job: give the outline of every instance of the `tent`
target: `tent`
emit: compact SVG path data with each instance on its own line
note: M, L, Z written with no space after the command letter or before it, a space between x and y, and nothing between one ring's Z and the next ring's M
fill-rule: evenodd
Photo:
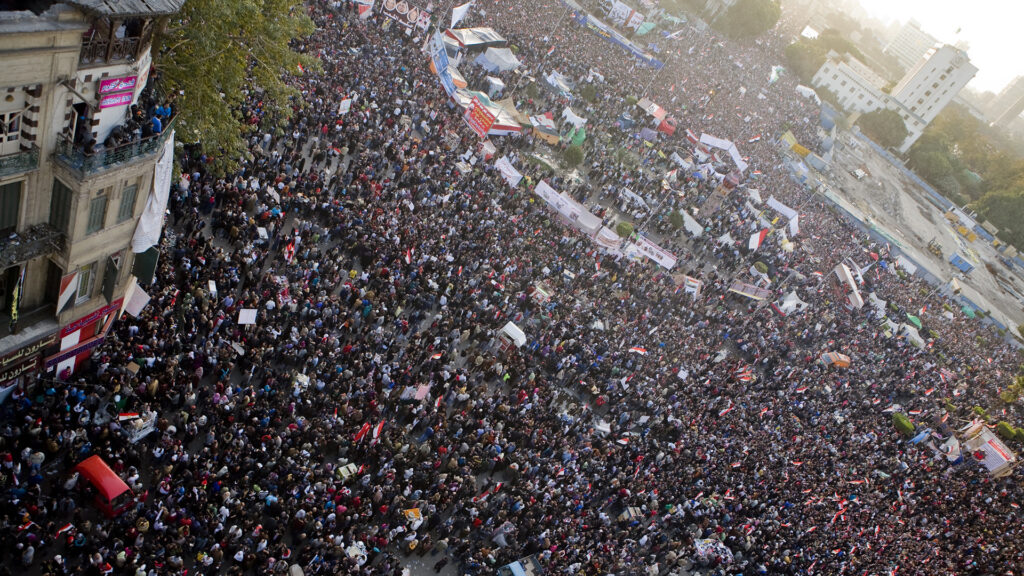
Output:
M987 427L983 421L976 420L960 430L964 440L964 447L971 456L988 470L993 477L1001 477L1011 473L1017 461L1017 455L1010 449Z
M462 89L458 89L452 96L455 101L462 109L467 109L473 106L473 100L476 99L496 119L486 134L493 136L501 136L521 132L522 128L515 116L507 110L491 101L487 95L480 92Z
M836 352L828 352L821 354L820 361L827 366L835 366L843 368L847 368L851 365L851 361L850 357L844 354Z
M500 329L499 338L503 342L510 346L521 347L526 344L526 338L525 334L517 325L512 322L508 322Z
M554 91L565 96L571 96L571 92L573 88L573 84L569 80L569 79L557 71L553 71L545 77L546 84Z
M820 105L821 103L820 99L814 89L803 85L798 85L796 88L797 93L801 96L805 98L813 100L816 104Z
M529 117L529 121L533 128L536 136L550 145L557 145L559 142L559 135L550 113Z
M566 135L566 139L571 142L572 145L579 146L585 141L586 135L586 131L585 127L581 126L578 128L574 127L570 129L570 132Z
M497 72L503 72L516 69L522 64L510 49L490 47L475 59L475 63L492 73Z
M918 329L921 329L923 326L920 318L910 314L906 314L908 321Z
M727 151L732 159L737 168L741 172L745 172L748 166L740 154L736 146L733 142L704 133L700 138L700 143Z
M501 47L507 44L507 40L503 37L492 28L486 27L475 27L473 28L451 29L445 31L445 35L458 43L459 47L463 49L482 49L490 47Z
M636 106L640 108L660 122L661 120L665 119L667 115L667 111L652 101L645 97L640 99L637 103Z

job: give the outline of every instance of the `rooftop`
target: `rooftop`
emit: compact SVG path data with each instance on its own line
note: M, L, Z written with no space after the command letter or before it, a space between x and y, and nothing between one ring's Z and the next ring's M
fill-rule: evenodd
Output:
M179 11L186 0L64 0L64 3L74 6L87 13L99 16L129 17L144 16L159 16L173 14Z

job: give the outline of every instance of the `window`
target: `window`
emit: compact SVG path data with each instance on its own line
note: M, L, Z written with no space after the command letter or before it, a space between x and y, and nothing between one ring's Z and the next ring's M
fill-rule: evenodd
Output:
M848 81L844 80L841 82L841 86L846 86L847 82Z
M22 181L16 181L0 186L0 234L4 235L17 229L20 209L20 204Z
M92 288L95 278L97 263L93 263L80 267L79 273L80 277L78 291L76 297L76 302L80 303L89 299L92 294Z
M53 185L50 207L50 214L49 223L58 230L66 234L71 210L72 196L72 190L55 177Z
M838 78L838 74L833 74L832 78L833 80L837 80Z
M915 112L917 111L917 107L916 106L912 106L911 108L911 112Z
M932 84L932 88L937 88L939 87L939 83L937 82L936 82Z
M120 223L132 218L134 215L134 211L137 195L137 184L130 184L123 189L118 215L117 222Z
M107 196L104 194L91 200L90 205L89 216L87 224L86 234L92 234L103 229L107 205Z
M922 99L918 99L917 104L923 104L923 97Z
M862 93L860 94L858 94L858 99L861 100L864 98L864 94Z
M5 155L17 153L20 149L20 139L22 111L14 111L10 112L0 113L0 155Z
M925 94L926 97L931 95L933 93L930 90L928 91L926 91Z
M870 107L873 106L873 101L871 100L869 100L866 105L866 106Z
M947 76L945 75L947 74L943 74L940 76L940 80L945 80Z

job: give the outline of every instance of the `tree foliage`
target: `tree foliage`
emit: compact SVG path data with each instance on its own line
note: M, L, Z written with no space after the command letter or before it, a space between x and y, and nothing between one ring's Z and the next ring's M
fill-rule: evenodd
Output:
M880 109L865 114L860 117L857 123L867 136L883 147L897 147L906 139L908 132L902 117L896 111L885 109Z
M620 221L616 226L615 231L621 238L627 238L631 236L634 232L634 228L632 224L628 222L624 221Z
M719 18L715 21L715 25L724 33L730 37L738 39L753 38L773 28L781 15L781 8L778 2L774 0L738 0Z
M842 33L837 30L830 28L820 33L816 39L800 38L785 48L784 53L788 61L789 67L794 70L803 83L810 83L813 76L821 66L825 63L828 52L832 49L840 55L849 54L858 59L863 60L864 56L853 43L844 37Z
M251 127L243 109L248 92L259 90L264 117L282 122L291 114L290 98L297 93L287 82L287 76L319 69L319 61L293 50L292 40L310 35L315 29L300 0L189 0L158 37L155 62L165 92L175 99L179 111L178 137L185 142L200 142L205 152L215 159L215 167L221 172L231 170L245 153L246 133Z
M673 210L669 215L669 220L671 225L676 229L682 228L684 226L685 222L683 215L677 210ZM1024 328L1024 326L1021 327Z
M577 145L571 145L564 151L564 158L567 165L571 168L575 167L583 161L584 155L582 148Z

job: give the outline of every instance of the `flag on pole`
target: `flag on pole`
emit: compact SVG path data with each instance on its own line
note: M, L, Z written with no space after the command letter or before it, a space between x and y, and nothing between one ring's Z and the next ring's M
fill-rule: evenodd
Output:
M355 442L358 442L370 432L371 428L371 424L368 422L363 424L359 431L355 434L354 439Z
M757 250L763 242L770 231L768 229L764 229L759 232L753 234L750 238L748 244L748 248L753 251Z

